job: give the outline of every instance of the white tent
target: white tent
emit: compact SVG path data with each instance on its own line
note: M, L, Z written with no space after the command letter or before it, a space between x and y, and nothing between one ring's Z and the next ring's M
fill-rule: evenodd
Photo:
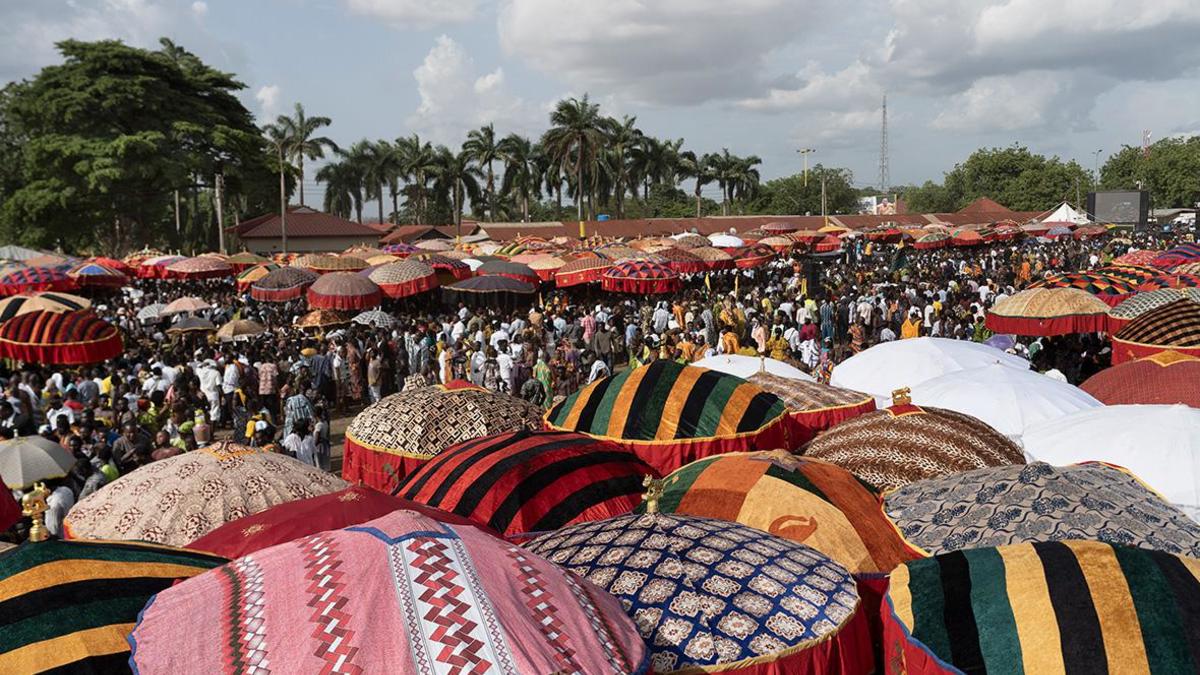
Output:
M770 374L791 379L813 382L814 378L800 370L782 361L773 359L739 355L715 355L697 361L689 365L710 369L746 379L763 370Z
M1042 219L1042 223L1066 223L1078 225L1083 225L1092 222L1085 212L1074 209L1069 203L1063 202L1058 208L1046 217Z
M732 235L722 234L713 234L708 236L712 246L720 248L736 248L744 246L744 241L740 238Z

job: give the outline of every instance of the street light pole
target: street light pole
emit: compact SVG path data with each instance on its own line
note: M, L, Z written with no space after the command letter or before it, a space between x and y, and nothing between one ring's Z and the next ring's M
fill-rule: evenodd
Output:
M804 169L803 173L804 179L804 186L807 187L808 183L809 164L808 155L816 151L815 149L809 148L802 148L795 151L803 156L804 164Z

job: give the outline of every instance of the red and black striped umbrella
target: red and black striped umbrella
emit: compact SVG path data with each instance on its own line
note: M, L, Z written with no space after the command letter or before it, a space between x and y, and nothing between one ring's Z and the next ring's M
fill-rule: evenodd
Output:
M355 309L366 309L380 305L382 294L378 285L359 274L352 272L330 272L320 276L307 290L307 297L309 305L315 308L340 310Z
M33 363L69 365L97 363L120 355L124 348L119 331L90 311L55 312L37 311L16 316L0 325L0 356Z
M0 296L4 296L43 291L69 291L76 288L76 282L69 277L65 271L48 267L26 267L12 271L0 276Z
M641 260L628 260L616 264L602 275L601 280L603 290L615 292L642 294L658 294L674 292L683 287L679 275L664 264Z

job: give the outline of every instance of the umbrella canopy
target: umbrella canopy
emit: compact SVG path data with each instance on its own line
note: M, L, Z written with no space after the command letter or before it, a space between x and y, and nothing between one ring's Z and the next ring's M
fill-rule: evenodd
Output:
M527 264L538 276L541 281L546 282L550 282L555 281L556 273L564 267L568 263L560 257L550 255L539 255L536 259L530 260Z
M1028 369L1029 364L1026 360L991 347L972 342L940 338L915 338L881 343L867 349L835 366L830 379L832 385L872 394L885 405L889 404L892 391L912 386L949 372L985 366L996 362L1019 369Z
M1162 275L1162 271L1156 268L1147 265L1125 264L1114 263L1096 270L1097 272L1109 276L1128 281L1136 285Z
M349 319L342 313L332 310L317 309L309 312L296 319L294 326L303 329L322 328L340 325L348 323Z
M335 256L331 255L311 255L295 261L294 266L303 267L318 274L323 274L335 272L354 272L362 270L368 267L366 259L350 255Z
M0 247L0 259L21 262L33 258L44 255L44 252L16 245L5 245Z
M161 255L145 259L138 263L135 274L139 278L153 278L164 279L168 277L167 268L171 264L187 259L183 256L173 255Z
M230 321L221 326L217 331L216 337L222 341L230 341L247 340L267 332L267 328L263 325L255 321L241 319Z
M369 266L375 267L395 262L403 259L399 256L385 253L377 254L365 259Z
M1200 303L1200 289L1188 288L1181 289L1163 289L1147 292L1139 293L1125 300L1110 310L1108 314L1108 332L1115 333L1134 319L1152 310L1182 299L1188 300L1194 303Z
M265 549L160 593L142 614L130 638L134 653L130 664L139 672L267 672L294 673L551 673L642 674L648 672L647 650L617 601L545 560L500 541L475 527L446 524L417 513L401 510L350 528L329 531Z
M203 279L233 276L235 270L232 266L220 258L205 256L188 258L174 262L166 266L166 273L168 277L182 279Z
M551 531L569 525L627 514L641 502L644 477L658 475L635 455L613 444L577 433L520 430L468 441L450 447L406 477L395 492L402 497L479 522L508 537Z
M1022 439L1026 451L1031 458L1055 465L1062 465L1093 460L1106 462L1127 468L1194 519L1200 516L1200 410L1180 405L1113 405L1083 411L1029 428Z
M348 485L336 477L290 457L225 441L221 441L204 448L151 463L120 477L77 503L64 520L64 529L71 538L138 540L177 546L184 546L225 523L266 509L281 503L344 489Z
M127 672L130 646L126 640L144 605L154 595L177 582L223 564L226 559L191 551L147 544L50 540L25 544L0 557L0 667L5 673L61 672L94 673Z
M5 296L32 293L42 291L68 291L74 289L76 285L74 280L69 277L65 271L50 267L25 267L11 271L0 276L0 296Z
M1200 558L1200 526L1145 486L1138 478L1118 467L1095 462L1059 467L1036 461L1024 466L993 467L912 483L885 496L885 511L908 542L933 556L961 549L989 548L1013 544L1074 539L1102 541Z
M722 452L751 450L761 447L788 447L786 409L781 399L740 378L708 369L681 365L673 361L657 360L649 365L625 371L592 383L558 403L546 413L546 423L549 428L585 433L612 441L634 452L661 473L667 473L697 459Z
M775 221L763 225L760 229L768 233L787 233L797 231L800 226L780 221Z
M950 239L950 244L954 246L974 246L984 244L984 238L978 231L966 229L958 229L953 232Z
M424 253L414 257L424 262L434 269L437 274L439 284L445 286L461 280L472 278L474 274L470 267L461 260L434 253Z
M786 236L769 236L759 240L758 244L768 246L773 249L776 253L786 253L796 246L796 241Z
M603 274L612 267L611 261L596 256L591 258L581 258L569 261L555 272L554 278L556 286L562 288L587 283L599 282Z
M781 398L786 404L791 425L789 433L791 447L798 447L812 439L815 435L853 417L875 410L877 406L875 398L871 395L803 379L788 378L766 372L752 374L747 378L750 382Z
M596 248L594 253L613 262L625 260L642 260L650 258L650 254L644 251L627 246L621 245L613 244Z
M1080 388L1106 405L1141 404L1182 404L1200 409L1200 359L1184 355L1174 351L1164 351L1151 356L1126 362L1099 372L1081 384Z
M472 306L514 305L518 298L527 298L538 291L535 285L502 276L481 276L466 279L444 287L447 296Z
M1140 293L1166 288L1195 288L1200 287L1200 275L1194 274L1177 274L1162 275L1151 278L1138 285L1136 290Z
M837 562L856 576L877 577L887 574L897 565L919 556L903 543L896 530L880 511L878 495L846 470L826 462L797 456L782 450L732 453L702 459L680 468L665 478L663 493L657 504L660 512L715 518L735 522L808 545Z
M708 269L706 262L698 256L687 249L677 248L665 248L655 252L656 257L674 271L680 274L693 274L702 272Z
M140 308L135 316L139 321L146 322L154 322L160 320L161 311L167 306L162 303L153 303Z
M455 249L453 242L445 239L429 239L420 241L415 244L416 248L426 251L443 252Z
M306 295L309 305L314 308L340 310L360 310L380 305L382 295L380 288L371 280L353 272L331 272L322 275L307 289Z
M841 239L833 235L827 235L813 246L813 251L820 253L825 253L837 251L843 247Z
M271 262L268 258L246 251L242 251L229 257L224 261L228 264L236 271L241 271L252 267Z
M244 266L236 276L235 282L239 292L245 292L255 283L266 277L269 273L280 268L280 266L274 263L266 263L250 266Z
M71 470L75 462L74 456L59 444L40 436L17 437L0 443L0 476L7 487L15 489L27 488L36 482L65 477Z
M251 297L257 300L265 302L285 302L297 299L303 296L306 289L316 281L317 275L311 271L298 267L288 266L273 270L250 286Z
M1117 257L1112 260L1112 264L1117 265L1130 265L1147 266L1151 265L1156 257L1162 253L1162 251L1154 250L1140 250L1127 253Z
M88 258L85 262L97 264L127 276L132 276L135 270L130 265L119 259L102 256Z
M1059 287L1076 288L1083 290L1097 297L1110 306L1115 306L1135 292L1135 284L1126 280L1100 273L1076 272L1072 273L1052 275L1031 285L1032 288L1046 287L1051 288Z
M1162 351L1173 350L1191 356L1200 356L1200 304L1183 298L1149 311L1132 320L1113 335L1113 346L1112 363L1117 365L1129 360L1152 355Z
M952 372L926 381L912 387L911 399L918 405L949 409L975 417L1010 438L1019 438L1029 426L1076 412L1101 406L1101 402L1077 387L1031 370L1022 370L998 364Z
M1197 628L1200 624L1200 607L1195 602L1200 573L1195 561L1163 553L1091 541L1065 541L1025 544L950 553L933 558L911 561L893 571L884 613L883 658L888 673L934 674L971 672L1020 673L1186 673L1200 669L1200 657L1195 656Z
M187 316L182 318L170 326L167 330L167 334L180 334L198 332L214 332L218 329L214 323L201 317Z
M945 247L950 244L951 234L944 232L932 232L918 237L914 244L914 248L919 250L936 249Z
M811 382L816 381L810 375L787 363L776 359L730 354L722 354L703 358L688 365L709 369L747 379L758 373L767 373L785 378Z
M78 365L97 363L120 355L125 350L120 332L112 325L97 316L89 310L84 311L58 312L38 311L22 314L0 324L0 357L41 364Z
M149 259L163 256L164 252L148 247L128 255L122 261L133 268L139 267L142 262Z
M390 328L396 324L395 319L388 313L378 310L369 310L358 314L351 319L352 323L369 326L373 328L380 329Z
M525 547L614 594L636 623L651 653L653 672L752 672L756 666L778 673L869 672L872 667L870 641L864 620L855 620L859 598L853 579L843 567L809 547L744 525L711 518L658 513L626 516L568 527L529 542Z
M159 314L164 317L176 314L200 312L212 309L211 303L196 297L187 296L168 303Z
M345 433L345 451L342 475L346 480L389 491L405 476L411 473L450 446L493 434L541 427L542 409L521 399L472 386L451 389L441 385L404 391L386 397L366 408L353 419Z
M63 293L48 293L29 295L16 295L0 299L0 323L19 315L37 311L55 312L59 313L91 309L91 301L79 296Z
M473 524L467 519L363 486L352 486L345 489L308 498L285 502L260 512L228 522L189 544L190 549L209 552L229 558L238 558L266 548L323 532L360 524L402 509L416 512L440 522L467 525Z
M540 282L540 277L527 265L510 261L498 260L483 263L476 271L477 274L487 276L501 276L536 285Z
M1025 463L1021 447L976 418L953 411L902 403L885 409L864 414L844 422L818 436L805 447L804 454L836 464L881 490L896 489L912 482L990 466L1004 466Z
M416 247L406 243L393 243L382 246L381 249L384 253L400 256L408 256L418 252L421 250Z
M382 249L359 244L348 248L343 251L342 255L347 255L366 260L372 257L387 254Z
M776 250L762 243L756 243L756 244L743 247L731 252L736 267L740 269L746 269L759 267L768 263L777 257Z
M619 262L601 275L601 286L604 291L637 294L660 294L678 291L682 286L679 274L663 264L640 260L628 260Z
M671 236L677 246L683 248L690 249L698 247L707 247L711 246L711 242L707 237L694 233L684 233Z
M1164 269L1171 269L1181 265L1196 262L1200 262L1200 244L1192 243L1183 243L1164 252L1155 258L1151 263L1152 266Z
M689 249L690 253L698 257L704 262L706 270L714 271L718 270L731 269L735 267L735 262L732 255L721 249L710 246L702 246Z
M67 276L73 280L78 287L91 287L112 288L124 286L130 280L125 274L117 270L95 262L89 261L75 265L67 271Z
M1200 275L1200 261L1196 262L1186 263L1174 267L1171 272L1178 274L1185 274Z
M708 236L711 246L722 249L736 249L745 246L745 241L739 237L727 234L713 234Z
M1104 332L1107 328L1109 306L1099 299L1083 290L1074 288L1030 288L1000 300L987 312L986 325L988 329L996 332L1030 336L1052 336L1079 333Z

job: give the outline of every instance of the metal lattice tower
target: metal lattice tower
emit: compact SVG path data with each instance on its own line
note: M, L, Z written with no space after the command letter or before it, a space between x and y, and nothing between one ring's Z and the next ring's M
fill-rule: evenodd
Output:
M879 183L878 190L881 192L886 192L890 186L889 148L887 118L887 96L884 92L882 102L882 116L880 150L879 169Z

